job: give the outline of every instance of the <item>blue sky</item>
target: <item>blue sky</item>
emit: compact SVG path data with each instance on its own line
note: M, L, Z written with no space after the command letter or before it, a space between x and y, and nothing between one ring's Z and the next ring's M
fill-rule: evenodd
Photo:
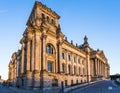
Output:
M98 49L104 50L106 56L111 67L110 72L111 74L120 73L119 67L120 57L120 7L120 0L53 0L39 0L37 1L41 1L50 8L57 12L61 17L59 21L61 26L62 32L67 36L69 41L73 40L75 45L75 43L82 44L84 36L87 35L89 39L89 43L91 47L95 49L100 48ZM27 21L34 4L35 0L0 0L0 75L5 79L9 78L8 77L8 64L11 58L12 53L18 50L18 48L22 48L19 42L26 27L26 23Z

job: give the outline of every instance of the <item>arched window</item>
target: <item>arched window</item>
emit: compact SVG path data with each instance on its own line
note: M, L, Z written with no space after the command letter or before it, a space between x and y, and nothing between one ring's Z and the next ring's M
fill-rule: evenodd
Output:
M45 15L43 13L41 15L43 21L45 19Z
M47 45L47 53L49 54L53 54L54 53L54 49L52 45Z
M56 24L55 23L53 19L51 20L52 24Z
M47 17L47 22L51 21L50 20L48 16Z

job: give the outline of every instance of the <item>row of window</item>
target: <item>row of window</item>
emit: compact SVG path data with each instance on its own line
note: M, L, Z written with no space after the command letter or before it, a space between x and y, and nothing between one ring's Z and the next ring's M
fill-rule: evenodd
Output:
M51 19L47 16L45 16L42 12L42 20L47 20L47 22L54 24L55 24L55 21L53 19L49 20Z
M54 47L50 45L47 45L47 53L50 54L54 54ZM65 55L66 54L62 53L62 59L65 59ZM72 56L68 55L68 61L71 61L71 57ZM74 57L74 62L77 62L77 60L75 56ZM78 63L80 63L80 59L78 59ZM84 64L84 61L82 61L82 64Z
M48 62L48 72L53 72L53 63L52 62ZM70 65L68 65L68 74L73 74L71 73L72 67L71 65ZM77 67L75 65L73 69L74 69L74 74L77 75ZM65 64L62 64L62 72L65 73ZM81 68L79 66L78 70L78 74L81 75ZM85 75L85 68L83 68L83 75Z
M47 47L47 53L50 54L54 54L54 50L53 46L49 45ZM65 55L66 54L62 53L62 59L65 59ZM72 56L68 55L68 61L71 61L71 57ZM74 62L77 62L75 55L74 57ZM78 63L80 63L80 59L78 59ZM82 64L84 64L84 61L82 61Z
M68 65L68 74L71 74L72 66L70 65ZM75 65L73 69L74 69L74 74L77 75L77 67ZM65 64L62 64L62 72L65 73ZM81 68L79 66L78 70L78 74L81 75ZM83 73L85 76L85 69L83 67Z
M66 54L62 53L62 59L65 59L65 55ZM72 56L68 55L68 61L71 61L71 57ZM74 57L74 62L77 62L75 55ZM78 59L78 63L80 63L80 59ZM82 64L84 64L84 61L82 61Z
M71 86L78 84L79 84L86 83L86 80L80 80L80 83L79 82L77 79L75 84L74 82L73 84L73 80L71 80ZM64 82L66 87L67 85L68 87L68 81L66 80Z

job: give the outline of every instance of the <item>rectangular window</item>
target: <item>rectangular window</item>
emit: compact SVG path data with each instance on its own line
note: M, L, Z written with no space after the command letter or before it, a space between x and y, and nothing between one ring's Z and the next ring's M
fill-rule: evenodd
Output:
M68 61L72 60L71 59L69 54L68 57Z
M76 76L76 67L74 65L74 73Z
M71 80L71 87L73 84L73 80Z
M62 64L62 70L64 74L65 72L65 66L66 65Z
M85 68L83 68L83 75L87 74L85 72Z
M65 80L65 86L67 86L67 80Z
M66 58L64 57L64 53L62 53L62 59Z
M78 60L78 63L80 63L80 57Z
M52 63L50 62L48 62L48 72L52 72Z
M79 76L81 74L80 71L80 66L79 69Z
M82 62L83 66L84 64L84 59Z
M74 62L76 62L76 57L74 57Z
M70 65L68 65L68 74L70 74Z

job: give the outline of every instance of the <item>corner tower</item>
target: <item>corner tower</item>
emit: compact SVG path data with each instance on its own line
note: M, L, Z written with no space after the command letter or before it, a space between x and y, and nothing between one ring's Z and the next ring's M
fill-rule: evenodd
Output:
M44 5L40 2L38 2L36 1L31 13L27 23L26 25L29 26L35 26L39 27L43 25L44 24L45 24L49 27L53 27L54 28L58 27L58 21L60 17L60 16L49 8Z
M29 18L26 25L28 26L24 32L22 40L21 38L22 50L22 59L21 65L22 72L21 70L22 81L21 79L22 83L21 85L24 87L45 87L49 87L53 84L50 84L51 81L55 79L53 77L49 78L48 73L49 72L57 73L60 72L60 60L61 52L59 51L60 45L63 40L64 35L62 33L58 21L60 17L60 16L49 8L44 5L40 2L35 2L35 4L33 8ZM48 67L51 66L51 68ZM49 86L48 84L49 81Z

